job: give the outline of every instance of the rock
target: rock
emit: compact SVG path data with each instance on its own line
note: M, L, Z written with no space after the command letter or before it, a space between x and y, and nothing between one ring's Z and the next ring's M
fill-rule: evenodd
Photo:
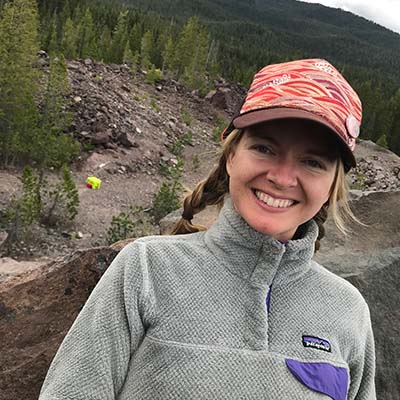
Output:
M85 169L88 171L93 171L99 168L102 168L110 163L110 162L106 156L97 152L93 152L87 159L85 163Z
M213 97L216 95L217 91L216 90L212 90L205 96L205 100L206 100L211 102Z
M116 140L125 147L127 148L134 147L138 147L137 143L131 139L129 137L127 133L125 132L121 132L117 137L117 139Z
M39 50L37 53L37 55L38 57L48 59L49 57L46 51L42 50Z
M61 260L38 266L29 272L15 276L0 285L0 366L0 391L2 400L24 399L29 400L37 399L43 381L51 361L63 338L99 279L118 252L110 247L104 247L79 251Z
M44 264L48 263L48 259L42 258L36 261L18 261L12 258L8 257L0 258L0 293L1 291L1 286L7 282L11 280L15 279L20 275L41 268ZM1 311L0 313L0 325L1 323Z
M327 238L323 240L321 250L315 257L320 263L335 273L345 278L359 289L369 305L375 337L377 361L377 399L397 399L400 392L400 358L396 355L400 354L400 315L398 287L400 280L400 205L400 191L395 192L378 192L365 194L350 204L356 215L368 226L352 225L353 232L346 237L336 231L331 222L327 224Z
M123 84L121 87L123 90L129 93L131 92L131 90L128 86Z
M162 219L161 219L159 223L160 229L160 234L165 235L165 234L169 234L171 230L174 225L181 217L183 211L181 208L170 213Z
M104 144L108 143L111 139L111 135L110 132L106 131L107 132L98 132L94 134L91 138L91 143L97 145Z
M95 132L99 132L106 131L107 129L107 124L106 120L101 113L97 113L101 115L97 115L92 124L92 130Z
M82 100L83 99L79 96L75 96L74 98L73 96L73 101L76 103L80 103Z
M375 190L380 191L385 190L387 191L400 190L400 182L396 174L397 168L400 168L400 157L386 149L384 149L370 141L361 141L356 148L355 154L357 161L357 167L349 172L349 179L352 183L353 187L360 189L364 191Z
M109 142L104 145L106 149L114 150L118 150L118 145L114 143L110 142Z

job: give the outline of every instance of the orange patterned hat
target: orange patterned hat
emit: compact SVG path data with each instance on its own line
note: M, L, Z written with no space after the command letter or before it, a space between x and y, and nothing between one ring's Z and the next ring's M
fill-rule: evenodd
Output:
M357 164L353 155L355 140L359 134L362 115L362 109L361 102L357 94L339 72L329 63L322 59L307 59L266 66L255 75L239 115L233 118L232 122L222 135L224 140L234 128L240 129L271 120L286 118L296 118L312 120L325 126L337 135L342 150L342 156L347 170Z

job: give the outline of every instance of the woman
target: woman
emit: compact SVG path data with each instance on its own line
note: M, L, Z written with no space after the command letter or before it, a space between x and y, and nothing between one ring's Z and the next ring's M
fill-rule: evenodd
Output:
M345 172L355 165L353 150L361 119L361 105L357 95L335 68L325 61L312 59L267 66L255 76L240 113L223 134L223 151L218 164L207 179L199 184L185 199L183 217L174 230L175 236L141 238L122 250L100 281L66 337L53 362L43 386L40 399L328 399L375 399L374 378L374 345L368 308L360 293L346 281L329 272L311 259L324 234L323 224L329 210L339 229L344 230L343 217L353 217L346 201ZM192 216L208 205L225 203L217 221L208 231L191 224Z

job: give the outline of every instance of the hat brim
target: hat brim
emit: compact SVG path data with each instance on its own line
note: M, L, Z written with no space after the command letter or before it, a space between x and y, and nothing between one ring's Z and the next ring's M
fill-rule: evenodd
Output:
M250 111L242 114L236 117L232 120L232 127L239 129L243 129L258 124L269 121L281 119L304 119L313 121L322 125L327 128L327 132L330 132L334 138L338 139L337 142L340 147L342 158L344 162L346 170L356 166L356 162L355 157L342 136L327 120L320 116L311 112L295 108L282 107L278 108L269 108Z

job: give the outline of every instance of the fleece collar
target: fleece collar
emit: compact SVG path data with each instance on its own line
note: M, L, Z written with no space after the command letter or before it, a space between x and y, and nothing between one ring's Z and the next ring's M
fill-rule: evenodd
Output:
M234 208L231 199L227 198L217 221L205 234L205 243L213 254L221 260L221 264L232 273L256 286L264 286L284 284L297 278L308 271L311 259L314 253L314 246L318 233L318 226L313 220L305 224L302 238L290 241L284 244L273 238L257 231L251 227L247 223L237 212Z

